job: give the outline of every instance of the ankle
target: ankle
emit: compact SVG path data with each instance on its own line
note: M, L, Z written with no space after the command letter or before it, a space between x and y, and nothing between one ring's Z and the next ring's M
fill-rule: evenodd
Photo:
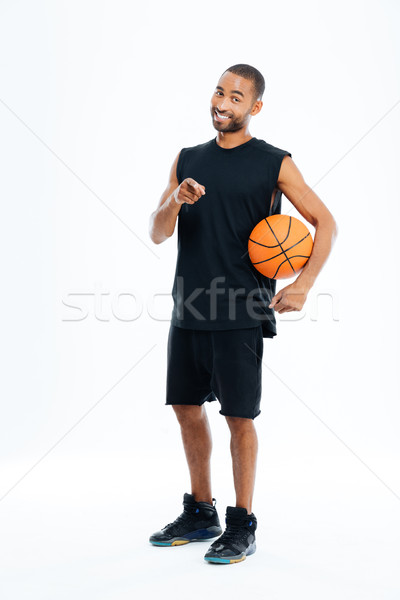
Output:
M236 501L236 507L239 508L246 508L247 512L248 515L253 514L251 505L247 505L244 503L237 503Z
M213 505L213 502L212 497L206 494L197 494L192 492L192 494L194 497L196 502L205 502L211 504L209 505Z

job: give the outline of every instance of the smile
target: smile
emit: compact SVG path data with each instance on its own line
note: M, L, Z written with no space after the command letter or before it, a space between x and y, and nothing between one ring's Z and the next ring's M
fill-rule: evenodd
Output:
M219 121L221 122L226 120L230 118L231 117L225 116L220 114L216 108L215 110L215 120Z

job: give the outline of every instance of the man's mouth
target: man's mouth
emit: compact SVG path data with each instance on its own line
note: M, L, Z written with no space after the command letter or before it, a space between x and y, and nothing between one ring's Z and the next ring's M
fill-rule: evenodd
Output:
M227 121L230 117L220 114L216 108L215 111L215 115L214 117L216 121L221 122Z

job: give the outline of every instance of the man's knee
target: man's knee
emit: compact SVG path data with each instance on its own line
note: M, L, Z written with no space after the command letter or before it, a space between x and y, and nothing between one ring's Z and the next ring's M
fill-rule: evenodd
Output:
M239 433L250 430L254 430L254 422L252 418L237 417L225 416L228 425L232 434Z
M204 406L190 405L172 405L177 418L180 424L183 425L190 423L195 422L203 418L204 414Z

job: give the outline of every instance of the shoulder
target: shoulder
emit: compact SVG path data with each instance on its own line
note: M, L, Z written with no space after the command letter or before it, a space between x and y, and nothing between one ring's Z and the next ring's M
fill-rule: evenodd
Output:
M200 152L204 150L206 150L212 145L213 141L214 140L212 140L192 146L182 148L181 151L182 152L188 153L193 152Z
M207 154L214 142L214 140L210 140L210 141L198 144L193 146L185 147L181 148L179 155L179 159L178 161L179 165L184 164L190 164L192 159L196 160L200 158L201 159L203 155Z
M254 138L254 147L258 149L259 151L278 158L282 158L286 155L293 156L290 152L277 146L271 144L261 139Z
M213 140L188 147L183 147L179 152L176 169L177 178L179 183L184 179L184 173L193 169L194 165L196 165L198 161L202 162L204 156L207 156L209 150L213 143Z

